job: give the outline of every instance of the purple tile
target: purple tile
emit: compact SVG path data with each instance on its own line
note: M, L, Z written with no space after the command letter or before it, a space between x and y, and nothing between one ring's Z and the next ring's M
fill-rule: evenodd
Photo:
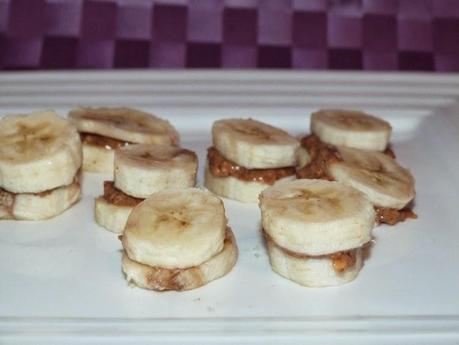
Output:
M258 43L265 45L287 45L291 43L292 33L291 35L292 19L292 11L290 1L265 0L265 1L260 2L258 10Z
M356 17L361 16L362 12L362 0L331 0L329 3L329 7L328 14L351 16ZM382 0L380 1L386 1Z
M432 17L433 10L432 6L432 2L437 0L399 0L399 18L406 19L428 19Z
M378 51L383 52L392 51L396 51L397 47L397 22L393 16L369 14L363 16L363 47L365 51L371 51L373 52Z
M362 44L362 19L359 17L342 16L332 15L328 15L328 43L330 47L337 48L360 48Z
M227 44L222 47L222 67L227 68L256 68L257 62L257 48L254 46L239 45L241 46L233 45L229 45Z
M292 59L291 48L286 46L285 47L277 46L259 46L258 51L257 66L260 68L291 68L292 64Z
M118 6L117 23L116 27L117 29L116 37L128 40L145 39L149 39L151 35L151 8L150 4L140 5L135 5Z
M293 0L292 3L292 8L295 10L305 11L309 11L326 12L328 5L329 1L327 0Z
M0 0L0 33L5 32L7 32L8 28L9 7L9 2L1 2Z
M432 23L433 27L433 40L434 48L435 52L444 54L455 53L459 53L459 18L435 18Z
M399 62L398 69L406 71L433 71L434 67L433 53L421 52L399 52L398 58Z
M114 40L104 40L92 39L88 38L86 39L80 39L78 48L77 63L78 68L99 69L113 68L114 44Z
M260 0L224 0L224 7L227 8L247 8L256 9L258 5L259 1Z
M188 43L186 57L186 67L193 68L217 68L221 66L221 44L205 43Z
M219 43L222 39L222 29L223 5L222 1L191 1L188 8L188 40L196 42L208 42Z
M292 40L294 46L312 48L325 48L327 45L327 21L326 14L321 12L295 12L293 18L293 36Z
M362 52L357 49L330 49L328 53L328 65L330 69L337 70L358 70L362 69Z
M398 7L398 0L363 0L362 7L363 5L363 11L366 13L382 14L389 15L393 15L397 13Z
M159 68L185 68L185 61L186 48L183 43L165 42L159 42L151 45L150 52L150 67Z
M69 2L49 2L46 7L46 34L54 36L75 36L79 35L81 29L80 26L82 19L82 1L71 1Z
M101 40L113 38L116 36L117 11L116 4L111 2L106 2L88 0L84 2L82 15L81 32L83 37L89 37L92 39L99 39Z
M73 37L45 37L43 42L43 46L41 58L41 67L45 69L70 69L75 68L76 64L76 57L78 49L78 39Z
M325 50L313 50L301 48L294 47L292 51L292 67L296 69L327 69L328 60L327 51Z
M132 40L117 40L115 46L115 51L114 68L147 68L150 60L149 56L150 50L150 41Z
M435 54L435 68L437 71L444 72L459 72L459 54Z
M411 19L406 19L404 20L398 20L398 46L400 50L405 51L432 51L432 26L431 21Z
M187 7L175 5L174 6L164 5L160 5L156 3L153 9L152 37L155 42L177 42L182 43L186 42L187 24Z
M257 42L257 11L252 9L230 8L225 8L223 15L223 42L231 44L242 45L255 45Z
M9 6L8 35L11 37L18 37L22 38L39 37L45 32L45 15L46 5L44 0L36 0L32 1L28 0L15 0L10 2Z
M371 52L363 51L363 68L366 70L384 71L385 70L397 70L398 64L398 56L397 52L390 53L380 52Z
M42 38L28 38L6 37L4 40L4 49L1 55L3 55L3 66L9 69L24 69L39 68L40 60L42 49Z
M433 3L433 12L435 17L454 17L458 18L459 16L459 1L455 0L434 0Z

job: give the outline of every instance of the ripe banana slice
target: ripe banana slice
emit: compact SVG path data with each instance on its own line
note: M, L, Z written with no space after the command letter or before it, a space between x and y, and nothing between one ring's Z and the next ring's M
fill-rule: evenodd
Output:
M75 175L81 165L82 158L80 138L75 127L66 120L59 117L53 110L22 115L10 115L0 119L0 188L15 193L37 193L72 183Z
M223 156L241 166L250 169L258 169L275 168L291 166L296 166L296 161L295 152L299 144L298 140L291 136L286 132L280 129L258 121L250 119L227 119L214 122L212 129L213 145Z
M263 229L278 246L296 253L313 256L330 254L360 247L371 239L371 232L375 224L375 212L372 205L363 194L352 188L333 181L300 179L293 181L279 183L263 191L260 196L260 204Z
M403 168L393 159L387 155L380 152L360 150L342 147L338 147L338 151L343 161L331 163L328 167L328 172L335 180L352 187L364 193L369 200L376 206L398 209L405 207L415 196L415 181L409 170Z
M267 239L267 245L271 266L273 271L288 279L293 281L301 285L309 287L321 287L342 285L355 279L361 269L363 264L361 247L351 251L355 261L352 266L342 272L338 272L334 264L333 256L301 257L293 255L277 246L273 241Z
M178 144L179 140L178 132L174 128L169 122L148 113L129 108L75 108L69 114L69 118L76 126L80 132L96 134L132 143L163 144Z
M104 147L85 144L83 141L82 145L83 153L83 161L82 165L83 171L101 173L113 173L114 161L114 150L107 149Z
M185 189L171 189L157 192L133 209L127 221L122 241L125 249L130 259L149 266L167 268L186 268L199 265L220 251L223 246L227 221L222 201L213 195L197 188L189 188Z
M232 231L228 228L226 232L223 249L206 261L196 266L183 269L168 269L148 266L131 260L126 253L123 254L122 267L128 281L133 283L142 288L162 291L165 290L172 290L183 291L197 288L225 275L233 268L237 260L238 255L238 251L235 239Z
M98 197L95 201L95 219L98 224L102 226L106 229L112 232L119 234L123 233L129 215L134 207L132 206L124 206L112 204L108 202L102 197Z
M115 151L115 176L114 180L116 188L120 189L127 194L139 198L146 198L152 194L160 190L170 188L182 188L193 187L196 182L196 176L198 165L198 160L196 154L192 151L174 146L166 145L159 145L139 144L126 146Z
M383 151L387 146L391 133L391 127L388 122L362 112L342 110L327 109L319 111L312 114L311 119L311 132L317 135L323 142L336 146L344 146L354 148L379 151Z

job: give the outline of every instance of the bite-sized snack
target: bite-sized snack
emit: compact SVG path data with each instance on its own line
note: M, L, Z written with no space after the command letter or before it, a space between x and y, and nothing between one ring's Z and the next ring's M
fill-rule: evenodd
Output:
M375 223L375 212L372 205L361 192L337 182L332 181L299 179L301 180L283 182L264 190L260 195L260 206L262 218L262 225L266 240L272 269L279 274L301 285L314 287L339 285L351 281L356 277L362 266L362 253L361 248L371 240L371 232Z
M353 112L333 110L315 112L311 119L311 129L313 133L301 139L302 146L297 153L301 158L297 176L301 178L335 180L351 186L363 192L366 196L375 206L377 222L393 225L408 218L416 218L416 214L409 208L415 196L415 180L409 171L398 164L395 159L395 155L388 145L390 132L390 126L384 121L371 116ZM338 138L347 138L340 141L330 135L319 137L318 124L325 120L329 122L341 124ZM350 146L358 147L357 141L352 139L355 134L354 128L360 129L369 128L364 134L354 136L362 139L362 147L372 148L374 150L350 148ZM339 142L347 146L333 144ZM372 146L367 143L380 143ZM323 141L324 137L328 142Z
M83 146L83 171L113 173L114 159L114 150L133 143L152 144L163 144L178 145L179 141L179 137L178 133L170 123L151 114L130 108L76 108L69 112L69 118L75 125L80 133Z
M123 232L128 217L132 209L147 197L158 191L169 188L186 188L195 186L198 161L196 154L189 150L174 146L166 145L134 144L116 150L114 161L115 169L114 182L104 181L104 194L95 200L95 216L96 222L112 232L119 233Z
M133 283L142 288L157 290L187 290L199 287L228 273L236 263L238 254L236 243L231 230L227 225L227 221L223 204L220 199L209 193L196 188L172 189L157 192L134 208L128 219L122 239L122 243L125 251L123 256L122 267L128 281Z
M0 219L9 219L38 220L50 218L61 213L77 201L80 196L79 172L82 159L80 138L75 127L52 111L45 111L22 115L9 115L0 119Z
M296 150L299 146L299 142L285 131L261 122L250 119L228 119L215 122L212 128L213 147L208 149L208 162L205 174L205 186L211 191L221 196L245 202L257 202L260 192L278 181L295 179Z

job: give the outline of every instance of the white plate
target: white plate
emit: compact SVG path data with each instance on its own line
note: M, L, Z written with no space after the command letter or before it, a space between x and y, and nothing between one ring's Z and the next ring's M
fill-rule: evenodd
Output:
M284 128L297 135L308 131L309 113L316 108L344 106L363 109L388 119L394 128L393 146L402 165L410 168L417 180L416 212L420 219L407 221L394 227L380 226L374 231L375 243L362 271L355 281L342 287L319 289L304 288L282 278L271 271L259 230L259 212L257 206L225 200L228 220L235 232L240 251L239 262L230 274L200 289L179 293L173 292L159 293L128 287L120 269L120 243L114 235L97 226L93 220L93 198L101 193L103 176L85 174L82 201L58 218L42 222L0 221L0 343L34 344L45 343L59 344L83 341L100 344L129 343L243 343L286 344L309 340L317 344L338 342L347 344L380 343L429 344L433 342L454 343L459 342L459 227L456 219L459 202L459 126L458 113L459 79L457 75L446 76L389 74L244 72L136 72L35 73L0 74L0 113L5 114L53 107L63 114L74 105L129 105L152 111L170 120L181 131L183 146L196 150L200 158L201 181L206 149L210 143L210 125L216 118L250 116Z

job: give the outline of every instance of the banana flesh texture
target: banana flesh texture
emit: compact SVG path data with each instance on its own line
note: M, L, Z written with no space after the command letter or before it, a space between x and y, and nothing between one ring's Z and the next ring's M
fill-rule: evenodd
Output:
M186 188L195 186L198 164L198 160L196 154L189 150L169 145L160 145L138 144L124 147L115 151L115 161L114 182L116 187L125 193L134 197L141 198L146 198L158 191L169 188Z
M24 115L14 115L6 116L0 120L0 187L14 193L36 193L71 184L77 172L81 165L82 157L81 142L77 131L75 127L52 111L45 111Z
M335 181L301 179L299 180L279 183L263 191L260 196L260 205L263 229L276 244L280 247L296 253L314 256L328 254L360 247L371 239L371 232L375 224L375 213L372 205L361 192Z
M155 193L132 210L127 221L122 241L127 254L130 259L149 266L167 268L186 268L199 265L222 250L223 246L227 221L222 201L214 195L196 188L189 188L185 189L171 189Z
M311 132L317 135L321 141L334 146L342 146L359 149L381 151L385 150L389 142L392 128L389 123L383 120L362 112L330 109L328 110L321 110L312 114L311 119Z
M223 156L241 166L250 169L262 169L286 167L296 165L296 159L295 152L299 144L298 140L291 136L287 132L259 121L248 119L227 119L216 121L213 125L212 129L213 145Z
M75 108L69 114L69 119L73 122L80 132L96 134L124 141L135 143L158 144L170 144L177 145L179 142L179 134L171 124L167 121L148 113L129 108Z
M364 193L369 200L376 206L398 209L404 208L415 196L415 180L410 171L402 167L392 158L380 152L359 150L343 147L338 147L338 151L343 161L333 163L328 166L328 172L335 180L352 187Z

